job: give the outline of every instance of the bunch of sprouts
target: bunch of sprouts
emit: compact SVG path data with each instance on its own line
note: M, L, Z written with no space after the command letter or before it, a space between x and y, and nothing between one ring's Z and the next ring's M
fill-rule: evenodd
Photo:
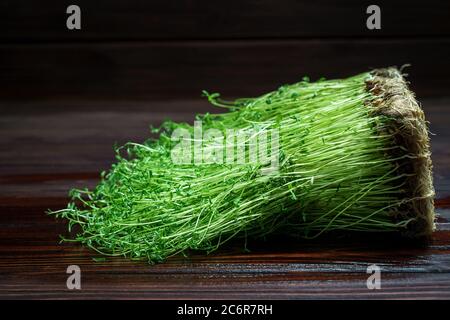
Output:
M72 199L67 208L51 213L69 221L69 230L76 224L79 231L69 241L79 242L105 255L145 259L152 263L162 261L171 256L191 250L214 251L230 239L237 237L261 238L276 232L303 238L314 238L333 230L373 232L400 232L412 236L428 235L433 230L431 167L426 126L423 119L402 111L392 98L409 99L407 108L421 111L409 91L400 73L395 69L382 69L341 80L322 80L312 83L307 79L255 98L245 98L230 102L222 101L218 94L204 93L213 105L226 108L227 112L197 116L196 125L166 121L159 129L159 138L139 143L128 143L116 150L117 161L108 172L102 174L100 183L94 190L71 190ZM183 161L177 161L180 145L185 147ZM421 136L410 125L410 120L418 123ZM208 138L204 132L217 132ZM411 147L422 143L420 150ZM246 152L240 156L238 150Z

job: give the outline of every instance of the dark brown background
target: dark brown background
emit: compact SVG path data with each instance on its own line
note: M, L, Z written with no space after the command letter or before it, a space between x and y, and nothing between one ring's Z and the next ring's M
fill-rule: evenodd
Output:
M382 30L366 30L368 1L274 1L115 1L0 1L0 297L9 298L175 298L450 298L450 228L447 220L450 216L449 126L450 122L450 1L377 1L382 13ZM253 243L251 253L242 253L239 244L231 244L212 256L194 255L190 258L176 257L156 267L119 258L96 264L92 259L96 254L76 245L58 244L58 235L65 232L65 223L45 216L44 210L64 207L70 187L94 186L101 170L107 169L114 159L111 145L131 140L140 141L148 137L148 124L158 125L164 118L189 121L196 112L216 111L200 98L200 90L219 91L227 98L256 95L309 75L312 79L342 77L375 68L409 63L409 80L431 123L434 172L439 217L438 230L428 245L410 245L400 240L361 239L295 243L281 239L269 244ZM75 263L82 268L82 291L72 292L65 288L66 267ZM382 290L374 292L366 289L366 267L374 262L383 270ZM66 6L78 4L82 11L82 30L66 30Z

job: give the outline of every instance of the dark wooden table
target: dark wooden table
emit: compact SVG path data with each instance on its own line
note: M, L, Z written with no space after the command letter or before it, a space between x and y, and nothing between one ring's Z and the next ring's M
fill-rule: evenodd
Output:
M58 244L58 235L66 232L65 222L56 220L44 213L49 208L56 209L66 206L68 190L72 187L95 186L100 171L108 168L113 160L112 144L130 140L141 141L147 136L149 123L156 125L167 117L182 120L191 119L194 113L209 110L205 101L126 102L114 101L79 102L0 103L0 298L258 298L326 298L395 298L450 298L450 148L450 99L424 99L423 105L433 133L432 143L438 219L437 230L429 244L413 244L394 238L367 238L296 242L280 239L265 243L251 243L249 254L238 249L240 243L232 243L210 256L195 254L189 257L173 257L163 264L153 265L116 258L101 262L93 261L98 255L76 244ZM78 265L81 269L81 290L67 290L66 285L68 265ZM381 290L367 290L367 266L375 264L381 268Z

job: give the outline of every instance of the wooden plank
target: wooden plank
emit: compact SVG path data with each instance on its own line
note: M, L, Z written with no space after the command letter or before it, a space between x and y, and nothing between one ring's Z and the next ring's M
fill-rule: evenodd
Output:
M449 99L424 99L422 103L433 132L432 141L436 180L438 223L438 229L428 243L412 242L393 235L355 235L296 241L279 237L263 242L253 240L246 243L251 252L244 252L242 240L231 242L209 256L194 252L187 257L176 256L161 264L151 265L122 258L109 258L103 262L94 262L97 254L76 244L70 243L59 244L59 235L67 232L66 222L46 215L45 210L63 208L67 202L67 191L72 187L94 186L98 179L98 172L107 168L113 160L111 146L114 141L141 140L148 136L148 123L159 124L163 112L177 120L190 120L195 111L213 111L202 101L185 101L188 111L179 106L183 101L143 103L123 102L69 102L64 109L56 102L33 104L15 102L9 106L1 105L0 137L0 298L80 298L87 299L110 298L128 298L167 299L180 298L217 299L221 298L240 299L315 299L450 299L450 175L450 155L446 147L450 133L448 126L450 116ZM80 266L82 273L82 291L71 291L66 288L66 268L73 264ZM368 290L366 267L376 263L381 269L381 290Z
M402 36L449 36L448 12L450 12L450 5L448 1L431 0L426 3L406 0L394 1L380 0L375 3L381 7L382 17L382 30L373 31L366 29L366 8L373 2L352 0L338 2L329 0L307 1L283 0L285 1L263 0L228 1L168 1L164 0L148 1L131 0L126 2L106 0L94 1L80 0L75 3L82 9L82 31L69 31L66 27L66 8L74 2L65 0L56 2L47 0L34 3L17 0L3 2L0 23L0 41L79 41L108 40L205 39L288 38L305 37Z
M413 40L401 41L381 39L377 40L360 39L352 41L341 40L319 41L314 40L298 41L228 41L217 43L200 41L169 43L165 42L119 43L24 45L0 45L0 99L22 99L35 101L45 99L124 99L128 100L151 99L194 99L199 97L202 90L218 91L229 97L257 95L276 88L281 84L299 81L305 75L309 75L312 79L344 77L368 70L372 67L383 67L408 63L414 65L408 70L413 89L420 97L448 95L450 84L450 40Z
M370 238L311 241L291 241L274 239L264 243L252 242L248 244L252 252L244 254L241 243L230 243L213 255L192 254L189 258L173 257L165 263L152 266L142 262L130 261L123 258L109 258L103 262L93 262L96 254L75 244L57 244L59 233L65 233L65 223L44 215L45 208L36 201L34 207L23 208L17 207L2 208L0 218L0 274L0 298L149 298L169 299L178 298L230 298L234 299L259 298L325 298L329 299L344 298L376 299L383 298L450 298L450 230L438 231L428 245L418 246L390 238ZM82 291L70 291L65 286L67 277L66 268L74 263L82 269ZM367 275L366 268L376 263L382 271L382 290L369 291L366 286Z
M175 121L183 121L192 122L196 113L223 111L210 105L204 100L195 100L187 101L175 100L170 101L136 102L108 101L104 102L82 101L59 102L55 101L37 103L17 102L11 103L0 102L0 111L3 115L0 119L0 191L2 202L16 201L12 197L33 197L57 197L64 198L71 187L93 187L98 180L100 172L109 168L114 160L113 144L121 145L127 141L142 141L149 137L149 125L158 126L163 120L170 118ZM420 101L425 111L432 135L432 146L434 170L434 179L438 198L450 197L450 153L447 146L450 136L448 125L450 114L450 99L433 99L427 98ZM63 204L65 200L61 199L58 203Z
M175 121L183 121L192 122L196 113L219 112L224 110L211 106L204 100L136 102L108 101L99 102L87 101L25 103L27 102L0 103L0 111L2 115L0 119L0 191L3 201L11 197L65 197L71 187L93 187L97 181L101 171L108 169L114 160L113 145L133 141L141 142L150 136L149 125L157 126L164 120L170 118ZM447 147L450 136L448 125L450 117L450 99L421 99L432 134L432 146L435 184L438 198L450 197L450 153Z

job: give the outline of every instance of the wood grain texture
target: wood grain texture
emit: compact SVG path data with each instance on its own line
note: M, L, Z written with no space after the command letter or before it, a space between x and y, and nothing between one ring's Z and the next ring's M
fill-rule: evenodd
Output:
M114 142L141 141L147 137L149 123L157 125L166 115L177 120L191 121L194 112L213 111L204 101L138 102L67 102L68 108L59 108L64 102L1 104L0 133L0 298L79 298L88 299L111 298L132 298L167 299L174 298L245 299L266 298L283 299L300 298L305 299L320 298L324 299L419 298L450 299L450 157L448 145L450 138L450 99L424 99L422 103L433 133L432 142L439 215L438 229L429 243L412 243L394 236L380 236L356 235L312 241L295 241L279 238L264 242L249 242L250 253L242 252L242 243L234 241L209 257L195 252L186 258L181 256L171 258L165 263L152 266L119 258L109 259L104 262L93 262L94 252L74 244L58 244L58 235L66 233L66 223L45 215L45 210L64 207L67 201L67 192L71 187L94 186L98 179L98 172L107 169L114 159L111 147ZM79 265L82 271L82 291L66 290L66 267L73 264ZM371 264L380 265L382 272L382 290L373 291L366 288L366 267ZM182 104L190 105L188 109L183 109Z
M211 41L111 43L23 44L0 45L0 100L27 100L31 101L51 99L76 100L100 100L197 99L203 90L222 93L227 97L252 96L276 89L280 84L298 82L305 74L316 80L323 76L330 78L344 77L375 68L410 63L412 89L420 96L445 96L449 94L450 80L450 39L407 39L402 41L387 39L356 39L352 40L294 40L272 41L261 40L247 41L238 40L217 42Z
M450 27L448 23L449 1L430 0L425 3L418 1L399 0L395 1L380 0L375 3L380 6L382 14L382 29L374 32L366 29L366 8L373 3L369 1L352 0L338 1L326 0L310 1L285 0L281 1L263 0L226 1L155 0L151 1L133 0L128 1L108 0L99 0L95 1L81 0L75 1L82 11L82 29L78 31L69 31L66 27L66 8L74 2L67 0L55 1L47 0L36 2L20 0L3 0L0 5L0 41L58 41L131 40L233 39L322 37L389 36L450 36Z

